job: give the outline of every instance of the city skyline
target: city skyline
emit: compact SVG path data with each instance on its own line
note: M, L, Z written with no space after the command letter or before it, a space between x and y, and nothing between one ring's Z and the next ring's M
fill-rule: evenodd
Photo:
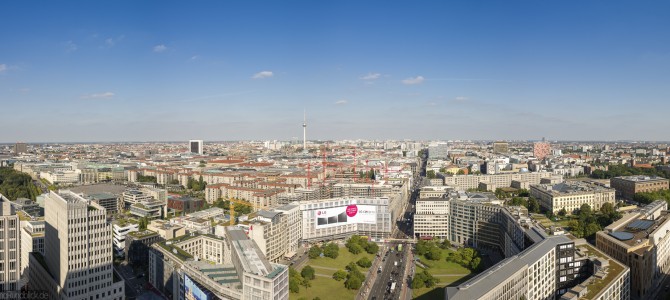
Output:
M0 5L7 13L1 31L5 47L0 47L0 97L3 109L1 143L25 142L186 141L196 136L205 140L300 140L303 110L307 111L307 140L376 139L465 140L522 140L549 137L553 140L669 140L664 133L664 114L670 107L667 87L670 77L670 39L663 33L670 23L664 15L669 3L586 2L572 3L425 3L417 4L376 2L298 3L175 3L122 1L110 4L90 3L53 3L7 2Z

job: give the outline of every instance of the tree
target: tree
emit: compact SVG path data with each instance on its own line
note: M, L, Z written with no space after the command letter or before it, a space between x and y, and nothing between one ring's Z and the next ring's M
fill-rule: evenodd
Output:
M308 265L302 269L301 274L302 277L307 280L313 280L315 277L315 272L314 268Z
M344 284L346 288L351 289L358 289L360 288L362 284L362 280L358 277L351 277L347 279Z
M451 247L451 242L447 239L445 238L440 244L440 248L445 249L447 249Z
M311 287L311 283L307 278L303 278L302 282L301 283L302 286L306 288L307 288Z
M299 281L297 281L294 277L290 277L289 282L289 291L292 293L298 293L299 291Z
M308 252L308 256L310 259L314 259L318 258L321 254L321 250L318 245L315 245L311 247Z
M479 269L481 261L481 258L479 257L475 257L471 262L469 268L470 266L470 270L475 271L477 271Z
M425 255L428 251L430 248L430 243L424 240L419 240L416 245L416 253L419 255Z
M339 256L339 247L334 243L327 243L323 248L323 253L325 257L327 257L335 259Z
M540 212L540 208L539 204L535 198L531 197L530 197L528 201L528 210L531 212L535 213L539 213Z
M558 213L558 215L563 217L564 216L568 213L567 212L565 208L562 208Z
M372 254L376 253L379 251L379 247L376 243L372 242L368 242L366 247L365 249L367 253Z
M430 179L432 179L436 178L435 171L433 170L428 170L426 173L426 177Z
M465 171L463 169L459 169L457 173L455 174L458 175L465 175Z
M363 250L363 249L360 245L356 244L353 244L347 247L350 253L351 252L353 254L358 254L362 252Z
M358 269L356 265L356 263L352 262L350 262L345 268L347 271L352 272L356 270L357 271Z
M333 275L333 279L337 280L335 281L340 281L345 279L347 275L347 272L343 270L337 270Z
M435 261L443 259L442 258L442 250L439 248L435 246L432 246L428 251L425 256L430 260L435 260Z
M293 293L298 293L299 291L299 286L303 283L303 279L300 274L294 268L290 267L289 268L289 291Z
M363 268L367 268L371 267L372 263L367 257L364 257L359 260L358 259L357 265Z

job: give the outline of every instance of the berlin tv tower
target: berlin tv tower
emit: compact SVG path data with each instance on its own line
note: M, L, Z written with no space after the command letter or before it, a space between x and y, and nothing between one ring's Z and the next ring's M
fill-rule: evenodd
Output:
M306 121L306 111L304 111L303 131L303 153L308 153L306 146L306 126L307 128Z

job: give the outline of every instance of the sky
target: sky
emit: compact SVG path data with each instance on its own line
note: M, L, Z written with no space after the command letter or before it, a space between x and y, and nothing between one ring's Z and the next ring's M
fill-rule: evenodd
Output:
M306 111L308 139L405 139L428 140L471 139L631 140L670 141L670 19L669 1L0 1L0 39L0 142L55 142L223 140L302 140L303 115Z

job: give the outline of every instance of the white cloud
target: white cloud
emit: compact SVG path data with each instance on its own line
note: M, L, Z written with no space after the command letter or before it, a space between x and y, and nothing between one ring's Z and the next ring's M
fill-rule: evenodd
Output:
M454 101L459 102L465 102L470 99L467 97L461 96L459 96L455 98Z
M165 45L161 44L159 45L157 45L153 47L153 52L157 52L158 53L163 52L167 50L167 47Z
M262 79L266 78L273 77L273 74L274 75L272 71L262 71L257 73L252 76L252 79Z
M348 102L348 100L342 99L343 100L339 100L334 103L336 105L346 105Z
M198 55L194 55L189 59L191 60L195 60L199 58L199 56Z
M105 99L112 98L115 94L112 92L105 92L103 93L99 93L89 94L81 96L81 99Z
M365 80L375 80L379 78L380 78L381 74L379 73L367 73L369 74L360 77L360 79Z
M68 41L64 43L65 49L65 51L69 53L69 52L73 52L77 50L78 48L76 44L72 41Z
M23 93L27 93L31 91L30 90L29 88L23 88L19 89L19 92Z
M110 48L114 46L119 42L123 40L125 37L126 36L122 35L116 38L109 38L105 40L105 45Z
M0 64L0 73L6 71L8 69L6 64Z
M402 83L406 85L414 85L422 83L425 79L423 76L419 76L412 78L412 77L402 80Z

